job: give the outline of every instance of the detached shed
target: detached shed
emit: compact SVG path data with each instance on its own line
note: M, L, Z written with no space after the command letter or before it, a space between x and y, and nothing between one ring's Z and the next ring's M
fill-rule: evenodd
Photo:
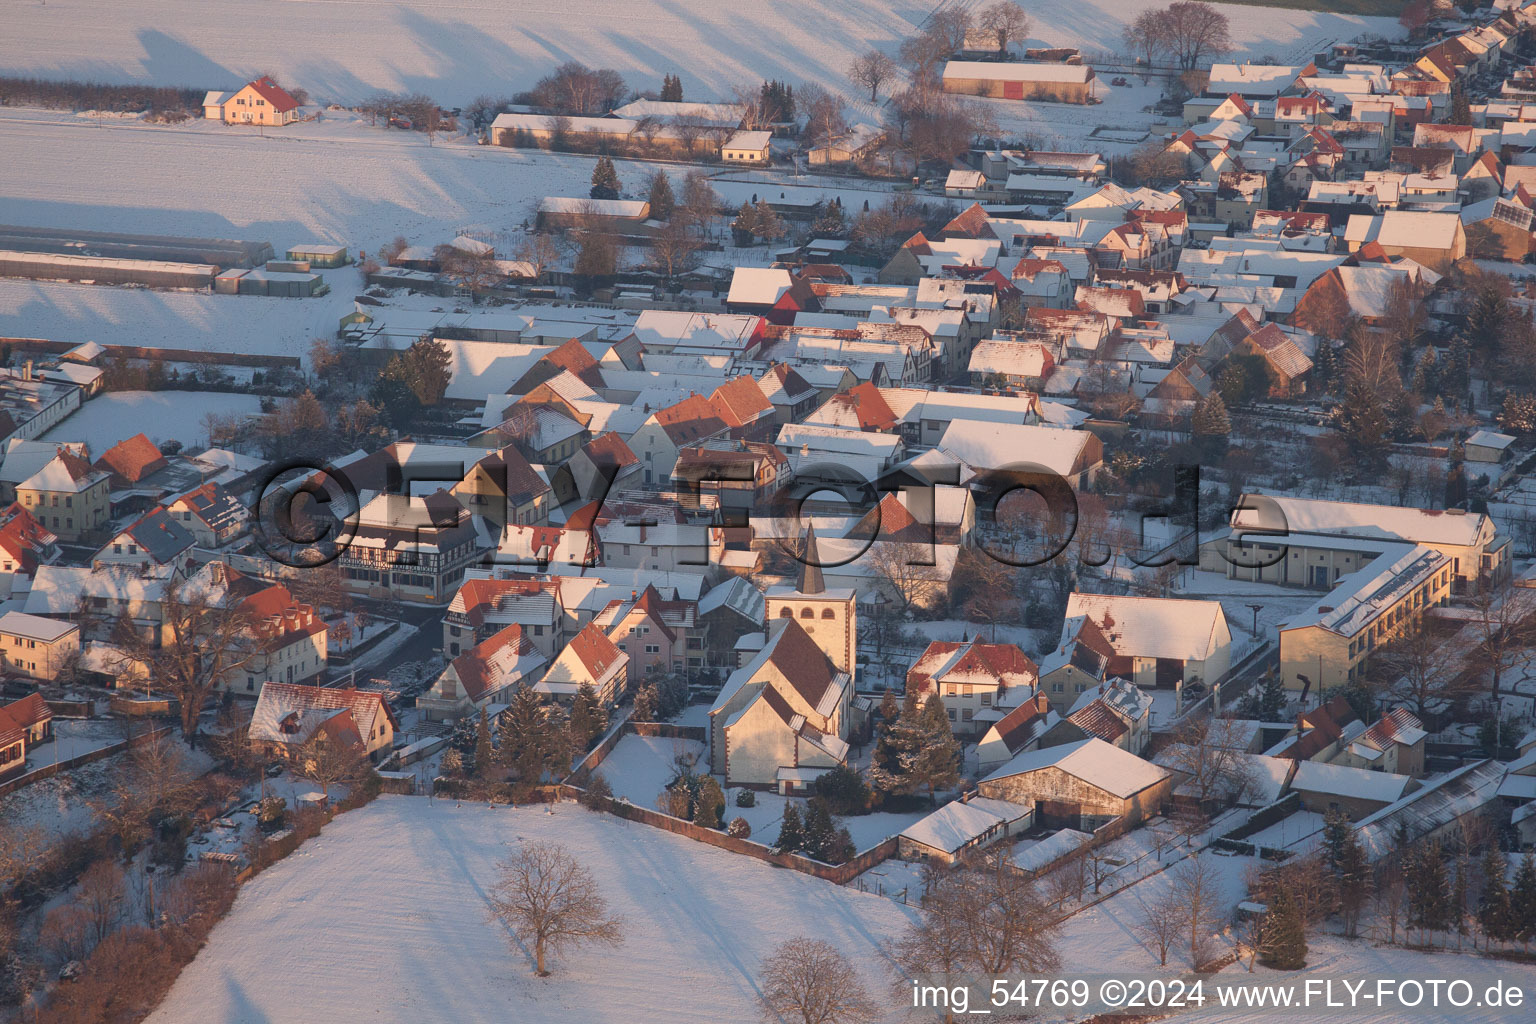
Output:
M1027 831L1033 819L1033 809L1030 805L982 797L950 802L904 830L898 837L898 855L904 859L952 864L968 852L981 849L999 840Z
M1068 103L1086 104L1093 101L1094 70L1085 64L1043 63L1010 63L975 61L949 61L942 75L944 91L949 92L1008 99L1032 99Z
M1509 456L1510 446L1517 440L1513 436L1487 430L1480 430L1468 437L1465 443L1465 456L1467 461L1472 462L1497 464L1504 461Z
M738 131L722 146L721 157L724 162L762 164L768 163L770 159L770 147L772 135L769 131L756 130L754 131Z

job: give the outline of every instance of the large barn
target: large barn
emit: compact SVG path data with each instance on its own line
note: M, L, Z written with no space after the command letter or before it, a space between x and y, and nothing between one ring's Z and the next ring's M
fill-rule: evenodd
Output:
M1119 817L1134 825L1154 815L1171 796L1172 777L1169 771L1095 737L1069 743L1020 753L980 782L977 789L982 797L1036 806L1036 823L1091 831Z
M1068 103L1086 104L1093 101L1094 69L1084 64L1030 63L1010 63L975 61L949 61L943 73L943 87L946 92L1010 99L1029 99Z

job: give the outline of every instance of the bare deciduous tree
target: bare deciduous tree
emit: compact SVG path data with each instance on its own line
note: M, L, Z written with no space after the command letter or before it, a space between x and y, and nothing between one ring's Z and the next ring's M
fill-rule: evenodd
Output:
M1170 870L1170 894L1181 911L1181 925L1188 938L1191 964L1197 970L1210 961L1212 953L1211 935L1225 915L1220 889L1220 876L1214 865L1206 858L1197 855L1189 857Z
M871 103L876 101L881 87L895 78L899 70L895 61L885 54L877 50L871 50L853 59L848 70L849 78L855 83L869 90Z
M930 604L944 592L947 583L939 566L935 564L935 555L932 547L917 543L899 542L877 542L871 546L866 556L870 569L896 599L904 612Z
M263 649L250 632L254 621L248 609L214 575L211 565L191 579L175 573L167 585L161 602L162 622L156 636L147 636L128 618L120 619L114 637L127 655L143 663L158 686L178 699L183 738L195 744L200 714L222 679L235 675L262 656Z
M797 1022L801 1024L863 1024L876 1016L876 1006L867 994L858 973L842 953L824 941L800 937L781 943L763 962L761 970L761 1005L764 1019L773 1022Z
M490 913L522 944L532 946L536 973L547 976L546 955L574 945L594 943L615 945L622 941L622 922L609 914L607 902L600 892L594 877L567 849L556 844L535 842L524 843L499 865L500 876L490 896Z
M905 975L971 973L997 975L1022 972L1039 973L1060 969L1061 960L1056 945L1060 925L1048 911L1035 883L1014 867L1004 851L995 850L974 865L934 876L923 902L930 912L914 923L906 934L889 947L893 961Z
M1254 770L1244 748L1246 735L1233 719L1213 718L1192 723L1178 734L1176 743L1167 748L1166 766L1184 776L1181 788L1191 791L1201 806L1214 799L1240 800L1255 784Z
M321 786L326 804L330 802L330 792L333 787L361 783L371 771L371 766L363 749L355 743L318 733L311 740L302 746L295 756L294 770L297 774Z
M1475 663L1490 675L1490 695L1498 696L1502 674L1518 666L1529 663L1536 654L1536 591L1522 587L1508 587L1501 592L1489 582L1482 581L1473 595L1473 605L1478 614L1474 624L1478 644L1472 654Z
M1175 898L1171 889L1163 889L1158 895L1143 900L1141 917L1135 930L1158 956L1160 965L1166 965L1168 954L1183 930L1185 919L1184 909Z
M1230 26L1227 16L1213 5L1195 0L1178 0L1160 13L1163 20L1163 32L1170 54L1183 70L1194 70L1204 61L1220 57L1231 51Z
M1368 678L1394 699L1411 703L1417 715L1424 717L1430 706L1460 695L1466 687L1461 670L1462 652L1436 629L1427 617L1405 624L1400 634L1390 640L1377 651L1370 665Z
M979 27L990 33L996 38L998 54L1006 54L1010 43L1022 40L1028 36L1031 25L1028 15L1020 5L1010 0L998 0L982 10L978 22Z
M697 268L702 244L697 235L683 222L674 218L665 225L651 239L648 263L654 270L662 275L669 284L677 277Z
M125 874L120 865L108 860L98 860L82 873L76 886L74 896L75 902L85 912L94 940L99 943L112 931L122 911L126 893Z
M514 254L514 260L528 264L528 269L535 283L541 282L548 271L561 260L567 250L557 236L546 233L530 233L519 245Z

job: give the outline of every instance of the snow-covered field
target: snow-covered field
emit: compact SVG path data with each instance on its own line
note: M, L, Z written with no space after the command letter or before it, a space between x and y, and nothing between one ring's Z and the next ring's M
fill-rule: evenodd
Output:
M343 815L294 855L253 879L150 1021L156 1024L279 1024L328 1020L498 1022L623 1022L633 1024L756 1020L757 973L761 958L781 942L805 934L833 943L859 967L871 992L886 993L889 980L875 945L901 931L912 911L892 901L732 855L676 836L561 804L549 815L541 808L507 809L387 795L365 808ZM528 958L509 948L505 932L485 919L485 899L499 861L514 843L538 840L564 844L594 872L613 911L625 919L622 946L578 949L552 959L550 978L534 978Z
M664 73L680 73L688 99L726 98L732 85L776 77L794 83L813 79L858 95L844 73L852 57L872 46L890 52L930 14L934 0L785 0L772 4L729 4L711 0L569 0L565 3L531 0L511 6L491 0L294 0L278 5L255 27L246 5L165 0L20 0L6 5L7 30L0 34L0 67L8 72L226 89L266 71L307 89L315 100L356 103L377 90L423 91L452 107L483 93L507 95L527 88L556 65L572 60L620 71L632 89L657 88ZM1288 9L1227 7L1239 56L1302 60L1335 39L1398 32L1395 21ZM1160 0L1033 0L1027 6L1033 25L1028 46L1072 46L1095 52L1118 49L1124 24ZM966 6L983 6L986 0L957 0Z
M141 432L157 443L168 440L180 440L188 449L205 445L208 439L204 419L209 413L247 417L260 413L260 401L256 396L237 393L176 391L154 392L126 391L105 393L87 402L75 413L43 435L45 441L86 441L92 453L98 454L120 441Z

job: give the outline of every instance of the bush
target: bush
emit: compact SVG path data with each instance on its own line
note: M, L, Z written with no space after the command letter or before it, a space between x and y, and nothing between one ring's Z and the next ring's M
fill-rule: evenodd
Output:
M747 789L743 789L738 791L735 803L737 807L749 808L754 807L756 803L754 791Z
M728 826L726 831L728 835L734 838L745 839L750 838L752 831L749 823L743 817L737 817L732 819Z
M869 814L873 799L873 794L858 770L846 765L838 765L818 778L812 785L812 793L824 799L831 813L840 816Z
M280 797L268 797L259 802L257 814L258 825L265 831L272 832L282 829L287 815L287 809L285 801Z
M608 801L612 799L612 789L605 776L600 772L596 772L591 776L580 798L580 803L589 810L598 811L606 809Z

